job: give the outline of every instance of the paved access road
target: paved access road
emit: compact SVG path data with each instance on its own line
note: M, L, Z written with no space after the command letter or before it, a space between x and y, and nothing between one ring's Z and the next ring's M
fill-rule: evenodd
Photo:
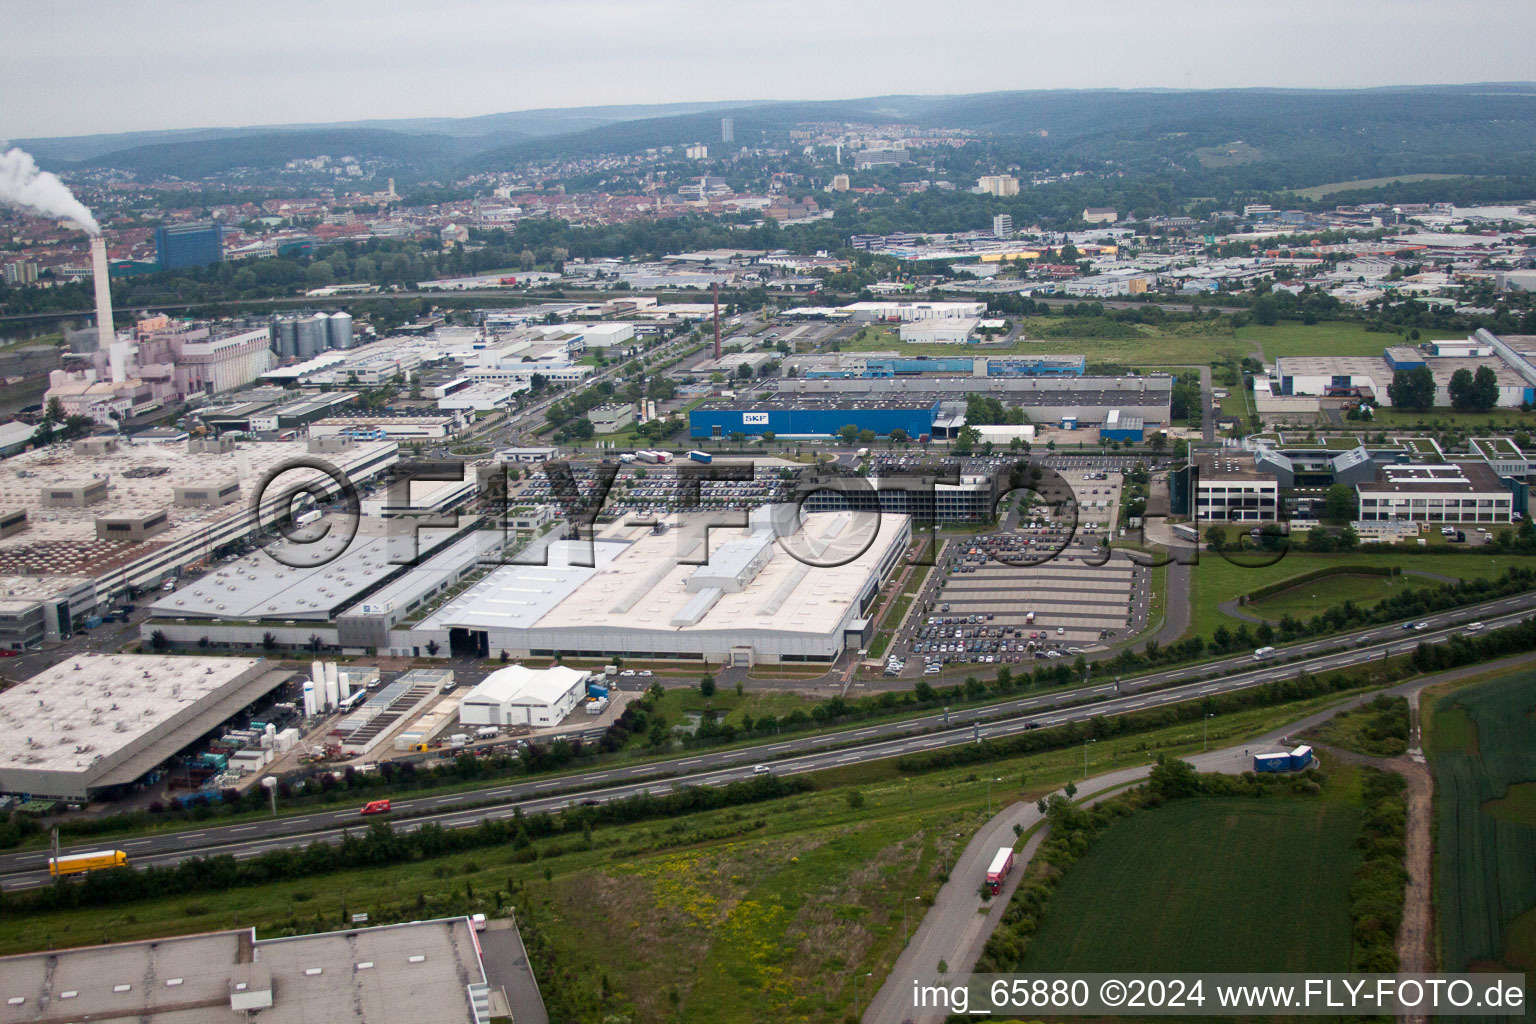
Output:
M1001 893L992 899L988 913L979 913L979 885L997 849L1016 843L1015 826L1025 831L1043 820L1035 802L1020 801L1008 807L984 824L957 858L949 881L944 884L886 979L861 1015L862 1024L940 1024L946 1014L913 1012L911 992L913 979L932 979L942 959L954 979L972 972L982 950L1024 875L1024 868L1044 837L1045 830L1035 833L1016 858L1015 866ZM1246 746L1234 746L1186 757L1199 771L1239 774L1252 768L1251 750L1271 749L1289 736L1303 732L1368 698L1355 698L1304 717L1247 742ZM1091 804L1145 778L1153 767L1149 763L1097 775L1080 783L1084 804ZM1407 696L1449 679L1487 670L1488 665L1476 665L1410 681L1388 689L1388 693ZM1525 659L1508 659L1511 666Z
M664 793L683 785L720 785L753 777L756 764L768 764L776 774L797 774L1010 735L1029 729L1139 710L1249 688L1307 671L1318 672L1412 651L1420 642L1437 643L1467 632L1459 623L1480 616L1488 629L1518 623L1536 603L1536 594L1525 594L1430 617L1424 632L1388 626L1285 648L1281 655L1306 659L1286 664L1237 657L1200 667L1207 674L1246 668L1226 677L1189 680L1191 670L1181 669L990 704L985 706L759 745L515 784L496 785L460 793L394 801L397 831L409 832L430 821L451 829L509 817L519 808L525 813L556 811L589 800L603 802L642 793ZM113 843L138 866L174 864L193 856L227 854L243 860L274 848L305 845L314 840L337 842L349 830L366 827L370 821L351 808L124 839ZM47 883L45 850L33 850L0 855L0 887L13 890ZM63 847L65 854L104 847L106 840Z

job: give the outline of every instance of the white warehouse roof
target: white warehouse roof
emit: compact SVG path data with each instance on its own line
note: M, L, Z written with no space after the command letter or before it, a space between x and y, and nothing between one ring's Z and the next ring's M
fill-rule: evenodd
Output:
M587 672L562 666L556 666L540 670L518 665L502 668L493 672L463 698L462 704L555 704L576 686L584 683L588 676Z

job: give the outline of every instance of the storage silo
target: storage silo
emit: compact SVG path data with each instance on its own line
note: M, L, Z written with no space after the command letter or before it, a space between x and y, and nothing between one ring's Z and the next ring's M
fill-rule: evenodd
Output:
M318 313L313 316L297 321L297 358L302 361L312 359L329 348L328 333L329 317L323 313Z
M274 320L271 327L272 347L280 359L288 359L295 358L297 354L297 322L294 318L281 317Z
M328 322L328 344L331 349L350 349L354 345L353 332L353 319L351 315L343 310L330 315Z

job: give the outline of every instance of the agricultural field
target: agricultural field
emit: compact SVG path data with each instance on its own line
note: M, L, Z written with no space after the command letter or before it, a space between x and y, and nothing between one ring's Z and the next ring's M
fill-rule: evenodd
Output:
M1536 671L1526 671L1456 690L1434 701L1426 723L1426 745L1435 778L1437 839L1435 879L1443 970L1506 969L1529 971L1536 966L1536 790Z
M1082 859L1068 869L1026 953L1021 972L1137 971L1346 971L1350 961L1349 884L1358 857L1353 849L1361 814L1349 801L1349 787L1342 778L1331 780L1325 797L1191 798L1134 813L1110 826Z

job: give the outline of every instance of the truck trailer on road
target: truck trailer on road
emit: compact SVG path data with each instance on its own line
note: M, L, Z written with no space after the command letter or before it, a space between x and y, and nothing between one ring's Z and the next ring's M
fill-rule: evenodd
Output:
M49 872L51 876L57 877L65 875L78 874L117 867L125 867L128 863L127 855L121 850L102 850L49 858Z
M1014 861L1014 851L1010 846L998 849L987 872L986 879L986 884L990 892L994 895L999 894Z

